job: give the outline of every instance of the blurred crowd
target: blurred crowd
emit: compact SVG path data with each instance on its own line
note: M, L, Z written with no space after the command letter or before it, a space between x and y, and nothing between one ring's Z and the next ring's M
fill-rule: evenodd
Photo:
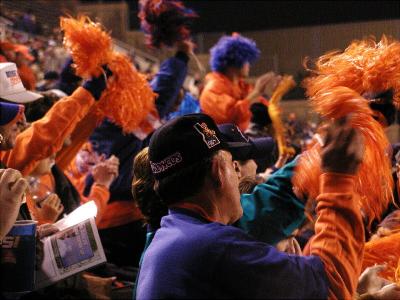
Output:
M58 27L49 33L30 11L23 14L1 10L0 73L0 241L6 236L16 220L34 220L38 223L39 240L57 231L52 225L85 203L93 200L97 208L96 224L107 259L107 263L45 288L18 295L1 293L1 299L99 298L104 299L135 298L142 299L182 298L399 299L398 272L398 233L399 158L385 137L384 128L394 123L397 75L383 77L385 90L362 90L352 86L374 76L365 76L354 83L350 67L338 77L328 72L338 64L340 69L355 52L333 58L327 69L322 67L328 58L322 57L316 66L322 69L306 81L308 93L324 119L316 120L281 110L280 101L295 84L292 76L268 72L256 78L254 85L248 82L251 64L259 58L260 51L254 41L235 33L231 36L223 36L210 50L210 72L204 76L199 72L190 77L190 84L185 87L189 61L195 59L193 42L189 39L174 41L172 55L157 65L132 58L138 72L146 75L142 89L148 89L155 98L154 106L143 114L135 129L128 132L116 120L97 113L103 98L119 75L106 64L101 67L101 74L84 79L76 75L76 63L63 45L63 36ZM382 40L380 47L400 47L397 41ZM377 52L371 41L359 48L373 47L357 58ZM372 69L382 55L367 62ZM381 260L374 252L392 254ZM375 87L373 81L361 86ZM37 260L43 262L38 249Z

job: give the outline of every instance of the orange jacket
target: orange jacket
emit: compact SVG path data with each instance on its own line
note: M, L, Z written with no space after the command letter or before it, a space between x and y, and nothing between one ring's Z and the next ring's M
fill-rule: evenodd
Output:
M98 225L98 229L103 229L110 228L123 225L128 224L135 221L143 220L143 216L137 204L133 201L115 201L108 204L100 222Z
M350 175L330 173L321 174L320 183L320 194L317 199L317 211L318 217L315 227L315 236L311 239L307 248L304 254L318 255L325 265L326 274L330 284L329 293L329 299L351 299L355 295L358 279L361 272L364 247L364 232L363 225L359 203L359 195L354 192L355 177Z
M96 220L97 224L101 219L102 213L104 213L105 208L109 199L109 193L108 189L103 186L95 184L92 187L90 195L87 197L83 197L81 193L81 186L74 185L77 182L72 181L70 176L68 176L70 174L66 174L71 181L74 186L80 194L81 198L81 204L85 203L92 200L94 201L98 209ZM36 214L36 207L30 194L28 192L27 197L27 205L30 213L33 218L37 221L39 225L51 222L42 218ZM49 187L54 193L55 189L55 181L54 177L51 172L47 174L40 177L40 182L45 185Z
M252 91L253 87L242 79L236 84L220 72L213 72L206 75L205 86L200 96L200 106L202 111L212 117L217 124L230 123L236 124L243 132L248 128L251 118L250 103L246 96ZM267 102L264 98L260 97L260 102L267 106Z
M7 167L17 169L25 176L29 174L35 167L38 162L43 159L48 157L57 152L62 148L65 138L70 135L75 128L77 124L86 114L94 103L94 97L85 89L80 87L70 96L62 99L55 104L47 113L43 118L35 122L27 129L17 136L16 143L13 149L8 151L4 151L0 153L0 159Z
M75 160L73 160L65 172L65 173L80 194L82 203L86 203L87 201L94 200L98 209L96 220L96 223L99 229L102 229L114 227L122 225L135 221L143 219L141 212L136 203L132 201L117 201L110 203L108 203L110 196L109 190L103 186L95 183L93 185L89 196L85 198L84 194L86 175L79 172L76 167Z
M212 117L217 124L228 123L234 123L244 132L247 128L251 118L250 105L249 100L245 98L252 91L252 86L241 80L236 84L221 73L217 72L212 72L207 75L204 89L200 96L200 102L201 110Z
M81 198L81 204L85 203L92 200L96 203L97 208L96 225L100 224L104 214L106 212L107 204L109 200L110 196L109 189L102 185L96 184L96 183L92 185L90 193L88 197L85 197L83 192L85 187L85 181L86 177L85 174L80 173L76 167L75 160L73 160L69 167L64 173L72 183L79 193Z

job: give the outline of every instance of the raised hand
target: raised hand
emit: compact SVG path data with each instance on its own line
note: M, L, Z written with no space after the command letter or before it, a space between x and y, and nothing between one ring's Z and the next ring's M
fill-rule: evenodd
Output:
M384 270L387 267L384 265L377 265L370 267L366 268L362 274L360 275L357 289L357 293L360 294L369 293L373 293L378 291L384 286L391 282L383 278L378 276L379 272Z
M262 95L268 90L272 95L272 92L276 87L279 83L282 78L282 77L277 75L273 72L269 72L263 75L262 75L257 79L255 84L253 90L247 97L250 101L251 104L254 103L258 102L258 98Z
M107 88L107 84L108 78L112 76L112 71L105 65L101 68L103 69L103 73L101 73L98 77L94 77L84 82L83 87L87 90L92 94L96 101L100 100L103 91Z
M373 293L374 299L385 300L391 300L400 299L400 287L398 284L394 283L393 283L383 287L383 288L374 294Z
M334 123L331 127L327 129L327 134L321 154L322 160L322 171L326 172L343 173L352 175L356 174L362 160L364 152L364 147L363 138L359 131L356 130L349 125L346 118L342 118Z
M51 223L49 224L56 222L58 218L64 210L64 206L62 205L61 201L57 195L57 194L52 193L54 194L51 194L44 200L35 206L34 210L32 213L34 218L41 223Z
M15 222L17 218L20 206L24 197L24 194L28 186L28 182L24 179L19 171L12 169L0 169L0 241L7 234Z
M194 51L195 45L192 41L188 40L184 40L184 41L177 42L176 46L178 51L180 51L184 52L188 55L193 55Z
M117 157L113 156L110 157L110 158L104 161L99 163L93 167L92 172L93 177L95 183L105 186L107 188L109 188L115 178L118 177L119 161Z

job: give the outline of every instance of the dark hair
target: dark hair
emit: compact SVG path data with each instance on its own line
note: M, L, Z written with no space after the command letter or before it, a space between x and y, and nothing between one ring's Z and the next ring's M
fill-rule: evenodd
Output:
M59 78L59 74L55 71L48 71L50 72L46 72L44 75L44 79L47 80L58 80Z
M133 171L134 175L132 183L132 191L133 199L137 202L140 209L145 218L145 222L151 226L152 230L159 229L161 218L168 214L168 209L154 190L154 183L155 181L150 166L148 154L148 147L145 148L136 155L133 165Z
M28 122L33 122L38 120L42 118L47 112L47 111L61 98L54 93L50 92L42 92L43 98L41 98L35 101L25 104L25 112L26 118Z
M254 189L258 183L256 179L254 177L246 176L241 179L240 178L239 187L240 194L248 194L252 193Z
M168 205L179 202L198 193L203 186L206 177L211 174L212 162L215 153L210 157L205 158L179 171L156 182L155 189L158 194L164 202Z
M385 118L388 125L389 126L393 124L395 120L396 114L396 109L393 103L393 91L394 90L390 89L378 94L367 94L363 96L367 99L370 100L370 107L372 110L380 112ZM375 117L374 118L378 121L380 120Z
M272 121L270 117L268 109L264 104L260 103L255 103L251 105L250 110L252 114L251 122L256 124L262 127L272 124Z

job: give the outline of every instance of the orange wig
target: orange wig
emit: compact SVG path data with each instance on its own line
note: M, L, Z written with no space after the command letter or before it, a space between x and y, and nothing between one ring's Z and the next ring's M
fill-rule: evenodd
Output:
M399 255L400 243L400 233L398 232L391 235L367 242L365 245L365 250L364 254L362 270L375 265L376 264L386 264L385 270L380 273L380 276L390 281L400 283L399 270L400 270L399 265L400 259Z
M379 93L391 89L394 95L393 100L395 106L399 108L400 90L400 42L384 37L378 43L372 38L354 42L342 52L338 51L328 53L322 56L316 61L312 76L303 81L307 94L315 111L327 120L334 120L349 115L351 125L360 130L364 138L365 152L362 163L356 176L356 190L361 196L361 207L369 225L375 219L380 220L382 214L392 199L393 180L391 174L391 164L387 153L390 145L383 128L373 117L373 113L369 106L369 101L362 96L368 93ZM293 181L294 189L311 199L315 199L319 191L319 177L321 173L320 162L320 152L321 148L319 144L302 154Z

